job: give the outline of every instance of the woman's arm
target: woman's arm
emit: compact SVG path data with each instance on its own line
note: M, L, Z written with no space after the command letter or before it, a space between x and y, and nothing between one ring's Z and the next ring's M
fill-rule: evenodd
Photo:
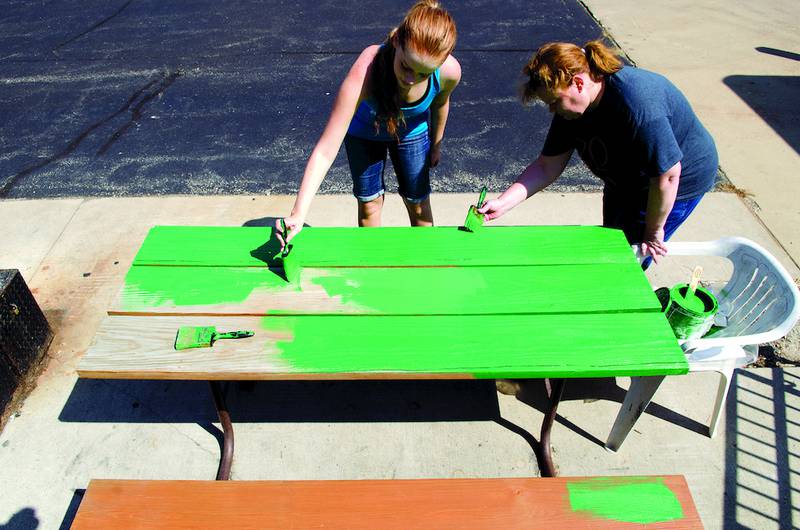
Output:
M667 251L664 242L664 227L667 219L673 207L677 194L681 171L681 163L678 162L660 176L651 178L648 195L648 202L645 217L645 229L642 237L641 252L644 256L651 255L657 264L657 256L665 255Z
M431 166L434 167L439 164L441 143L444 135L444 131L449 113L449 96L461 80L461 67L457 60L452 56L448 56L440 68L440 80L442 89L433 102L431 106L431 128L429 133L431 138L430 159Z
M552 157L541 155L523 171L512 185L496 199L489 200L477 211L484 215L484 219L488 221L499 217L525 200L548 186L560 176L567 164L572 154L572 150Z
M296 199L290 215L284 219L289 235L286 240L290 240L301 230L312 200L337 155L354 114L360 102L367 96L367 73L380 46L373 45L363 51L353 65L341 85L327 123L308 160ZM278 238L282 246L286 243L280 230L280 220L276 220L276 227L279 231Z

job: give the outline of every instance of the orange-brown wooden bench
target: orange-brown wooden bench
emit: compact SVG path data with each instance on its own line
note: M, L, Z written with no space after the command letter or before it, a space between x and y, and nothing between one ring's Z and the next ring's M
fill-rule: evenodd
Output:
M604 529L612 528L693 529L703 527L683 476L647 476L643 477L424 479L380 480L207 481L91 480L72 525L72 529L191 528L318 528L385 529L453 528L527 529L579 528Z

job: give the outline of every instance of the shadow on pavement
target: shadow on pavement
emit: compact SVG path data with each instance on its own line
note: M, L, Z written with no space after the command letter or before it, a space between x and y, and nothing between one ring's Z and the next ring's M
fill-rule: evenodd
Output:
M791 466L800 456L796 451L798 438L789 434L797 432L798 423L786 416L796 417L800 400L800 378L793 373L777 368L769 370L736 370L726 404L726 433L724 499L723 513L725 530L745 528L798 528L798 511L791 503L798 490L798 476Z
M337 422L492 421L498 417L499 411L494 382L490 381L304 381L234 382L223 384L233 424L245 422ZM140 381L79 379L58 418L63 422L161 423L196 423L202 426L218 421L208 383L200 381Z
M75 489L69 505L62 521L59 527L59 530L69 530L71 527L86 491L85 489Z
M604 400L622 403L627 392L624 388L617 385L615 378L586 378L584 379L571 379L566 382L562 403L571 400ZM519 390L516 395L519 400L544 413L547 409L549 397L543 379L518 380ZM708 427L703 424L652 401L648 406L645 413L674 424L696 433L704 436L708 436ZM577 434L602 447L605 445L605 441L598 438L562 416L557 414L556 422L571 430ZM615 418L610 416L608 426L609 432Z
M797 102L797 94L800 94L800 76L769 76L747 75L726 76L722 81L755 111L759 116L800 155L800 112L797 107L789 102Z
M38 528L40 523L33 508L24 508L13 514L5 524L0 524L0 530L34 530Z

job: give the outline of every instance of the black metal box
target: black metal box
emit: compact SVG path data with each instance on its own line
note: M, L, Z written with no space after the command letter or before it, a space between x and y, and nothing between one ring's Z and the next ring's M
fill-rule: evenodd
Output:
M46 319L17 269L10 270L0 270L0 417L2 417L18 386L24 380L30 369L38 363L52 340L52 332Z

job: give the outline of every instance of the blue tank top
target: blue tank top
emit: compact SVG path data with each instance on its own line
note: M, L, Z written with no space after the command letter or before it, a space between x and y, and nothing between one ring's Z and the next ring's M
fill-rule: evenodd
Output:
M422 98L410 106L401 106L404 122L398 124L398 138L409 138L420 134L427 133L429 112L430 107L434 99L441 90L439 68L429 77L426 92ZM381 123L377 135L375 133L375 128L374 124L376 115L375 102L371 97L360 103L352 119L348 130L348 134L364 139L386 141L396 140L387 132L385 123Z

